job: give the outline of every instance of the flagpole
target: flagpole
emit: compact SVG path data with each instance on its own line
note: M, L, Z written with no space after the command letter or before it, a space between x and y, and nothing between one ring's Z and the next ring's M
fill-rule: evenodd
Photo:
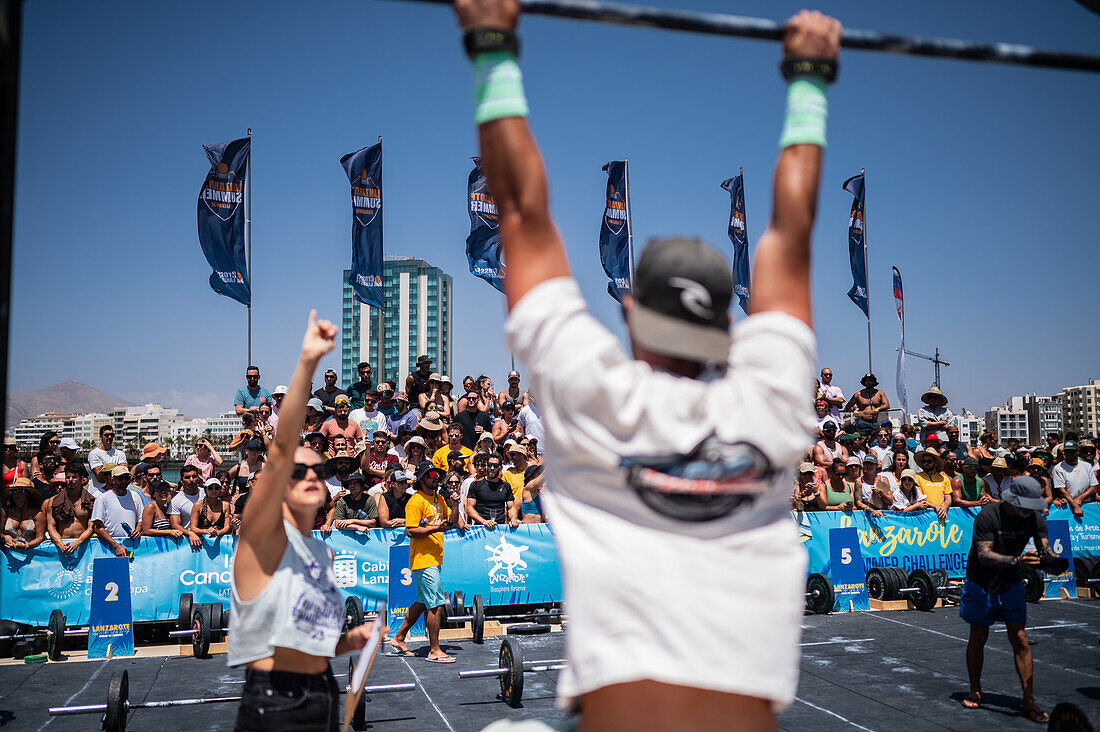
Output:
M633 292L633 281L635 269L633 240L632 235L632 218L630 208L629 166L628 158L624 158L624 175L626 191L625 194L625 201L627 213L628 247L630 266L630 291Z
M253 289L251 247L251 205L250 201L251 193L252 164L251 155L251 143L252 131L249 127L247 134L249 141L249 157L246 176L246 213L245 217L246 229L246 248L248 277L250 290L249 297L249 303L247 307L247 362L246 367L253 366L252 353L252 299Z
M864 270L867 281L866 293L865 293L867 305L867 331L868 353L868 373L873 373L872 361L870 303L870 279L868 261L869 257L868 250L866 204L866 190L865 169L861 167L861 176L863 176L864 195L863 208L863 232L864 254Z

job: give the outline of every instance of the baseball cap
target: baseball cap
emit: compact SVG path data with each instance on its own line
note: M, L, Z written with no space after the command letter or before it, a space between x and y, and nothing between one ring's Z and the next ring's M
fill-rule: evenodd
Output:
M171 492L172 488L172 484L170 482L163 480L159 480L149 487L151 493L164 492ZM219 485L221 483L214 478L212 478L207 481L212 480Z
M487 431L482 433L476 442L481 442L487 439L490 441L493 441L492 433Z
M357 481L366 486L367 481L364 475L360 472L353 472L345 479L345 483L350 485L353 481Z
M264 447L263 442L258 439L251 439L245 446L246 451L248 450L263 451Z
M515 378L520 378L520 373L516 370L512 370L508 375L508 379Z
M426 354L425 354L418 357L417 362L418 365L424 363L432 363L433 359Z
M315 396L307 401L307 407L311 407L318 411L323 411L324 407L320 399Z
M409 401L408 397L406 393L402 391L397 391L393 396L393 401L402 401L407 402Z
M272 392L272 396L279 395L286 395L289 391L287 385L277 385Z
M124 464L115 466L111 471L110 474L113 477L130 476L131 472L128 467Z
M335 370L331 368L328 368L324 373L325 376L330 375L330 374L335 376L336 374Z
M1077 442L1072 440L1067 440L1063 445L1063 451L1075 451L1079 450L1079 446Z
M926 439L926 442L939 441L940 439L937 435L933 434L929 434Z
M448 452L447 457L448 461L455 460L462 460L466 457L461 451L457 450L452 450Z
M528 453L525 447L524 447L515 443L506 450L509 455L514 454L520 454L525 457L527 457Z
M698 361L727 361L731 343L728 310L734 292L730 266L722 255L700 239L676 237L650 240L637 262L633 287L634 303L629 315L629 325L632 336L643 347L662 354Z
M66 437L61 440L59 447L60 448L75 450L79 449L77 442L72 437Z
M901 479L907 478L911 478L916 482L917 476L916 472L911 469L905 469L901 475Z
M220 487L221 485L220 480L214 477L212 477L207 479L204 483L204 487Z
M334 400L334 405L345 404L350 404L350 398L346 395L342 394L336 396Z
M429 376L429 381L441 381L442 377L440 373L436 372L432 372Z
M864 385L864 382L869 381L873 382L870 386L877 386L879 382L874 374L869 372L860 379L860 383Z
M408 471L398 470L393 472L392 479L396 482L409 482L412 478Z
M812 462L804 461L799 464L798 469L798 473L812 473L816 472L815 467Z
M846 466L857 466L857 467L862 465L861 461L858 457L852 456L846 461Z
M59 471L54 473L50 479L49 483L62 483L66 482L66 475L63 471Z
M1040 484L1034 477L1024 475L1013 478L1002 492L1002 501L1021 509L1035 511L1040 511L1047 508L1046 502L1042 495L1042 490Z
M878 460L876 456L872 453L867 453L863 459L863 464L878 464Z
M340 451L330 458L331 461L341 460L345 460L350 462L354 462L353 456L346 451Z
M507 408L512 410L516 410L516 404L512 399L507 399L500 405L502 409Z
M963 467L972 467L976 468L979 466L979 462L977 458L971 457L967 457L963 462Z

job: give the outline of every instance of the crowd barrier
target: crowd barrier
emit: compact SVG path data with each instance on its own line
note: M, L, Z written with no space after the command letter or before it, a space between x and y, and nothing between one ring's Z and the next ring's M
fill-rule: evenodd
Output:
M461 590L467 599L481 593L487 605L560 602L561 582L551 524L525 524L513 530L502 526L491 532L479 527L462 534L447 532L443 577L446 591ZM877 519L861 512L814 512L793 514L809 557L809 571L829 574L829 529L850 526L856 527L866 567L893 566L946 570L951 577L964 574L975 509L950 509L946 523L940 524L934 512L888 513ZM123 543L135 549L130 566L134 621L175 620L180 593L193 593L195 602L229 602L230 561L237 538L226 535L194 552L184 539L152 538ZM53 608L61 608L70 626L88 622L92 559L112 555L94 538L82 545L73 557L61 556L49 542L29 552L0 551L0 618L44 626ZM334 550L337 581L343 592L360 597L369 611L387 597L390 546L408 543L403 530L373 530L366 533L349 532L313 533ZM1074 556L1100 556L1100 504L1086 504L1084 520L1077 520L1068 509L1052 509L1047 520L1068 520Z

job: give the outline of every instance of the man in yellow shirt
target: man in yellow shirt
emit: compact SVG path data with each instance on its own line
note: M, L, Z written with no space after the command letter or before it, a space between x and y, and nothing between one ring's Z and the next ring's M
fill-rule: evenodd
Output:
M947 509L951 506L952 498L952 486L950 477L943 473L944 461L936 451L930 449L926 449L917 453L915 457L920 470L917 474L916 479L920 492L924 494L927 500L933 507L942 522L946 519Z
M432 456L432 461L434 465L445 473L449 468L448 456L451 451L456 451L461 452L464 456L468 456L472 454L473 450L462 445L461 440L463 435L462 426L453 423L447 430L447 441L445 445L436 450Z
M441 608L447 600L442 587L440 568L444 550L444 532L453 527L447 502L438 494L438 487L445 474L430 461L425 460L418 465L416 471L416 492L405 505L406 531L410 541L410 567L416 588L416 600L409 608L401 625L389 643L396 655L412 655L405 643L406 636L421 614L425 613L430 650L426 660L438 663L452 663L456 660L441 650L439 643L439 632L441 621Z
M526 448L513 441L509 440L506 444L506 451L508 456L512 461L512 467L502 473L501 478L511 486L517 502L521 503L524 485L524 474L528 466L528 454Z

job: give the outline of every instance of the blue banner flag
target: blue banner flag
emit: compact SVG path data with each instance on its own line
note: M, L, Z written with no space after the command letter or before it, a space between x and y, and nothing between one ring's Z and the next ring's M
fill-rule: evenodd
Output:
M843 188L854 196L849 220L849 254L852 274L854 282L852 288L847 292L848 296L863 312L869 319L869 304L867 270L867 249L864 225L864 203L865 199L864 172L852 177L844 182Z
M601 167L608 175L605 209L601 223L599 239L600 256L604 271L610 279L608 286L608 294L621 303L624 295L631 292L630 249L630 226L628 218L626 168L626 161L612 161Z
M383 283L383 227L382 204L382 142L343 156L340 162L350 181L353 213L352 232L352 263L348 282L352 286L356 299L364 304L385 310L385 301Z
M734 289L739 299L739 303L743 311L748 315L750 302L749 287L749 258L743 175L740 171L738 176L723 181L720 186L731 194L731 210L728 228L728 235L733 245L733 275Z
M197 204L198 236L202 250L213 271L208 281L212 289L247 306L251 305L250 275L248 271L244 231L245 227L244 192L250 153L250 138L243 138L234 141L202 146L211 165L200 191Z
M898 355L896 371L896 391L901 402L904 414L908 414L908 408L906 384L905 345L904 316L904 301L902 277L899 270L896 266L892 268L893 282L893 291L896 308L898 314L901 336L901 340Z
M466 240L466 250L470 271L474 275L484 280L500 292L504 292L505 267L503 260L503 250L500 239L498 210L487 185L486 179L480 165L480 158L473 157L474 167L468 177L468 210L472 229Z

